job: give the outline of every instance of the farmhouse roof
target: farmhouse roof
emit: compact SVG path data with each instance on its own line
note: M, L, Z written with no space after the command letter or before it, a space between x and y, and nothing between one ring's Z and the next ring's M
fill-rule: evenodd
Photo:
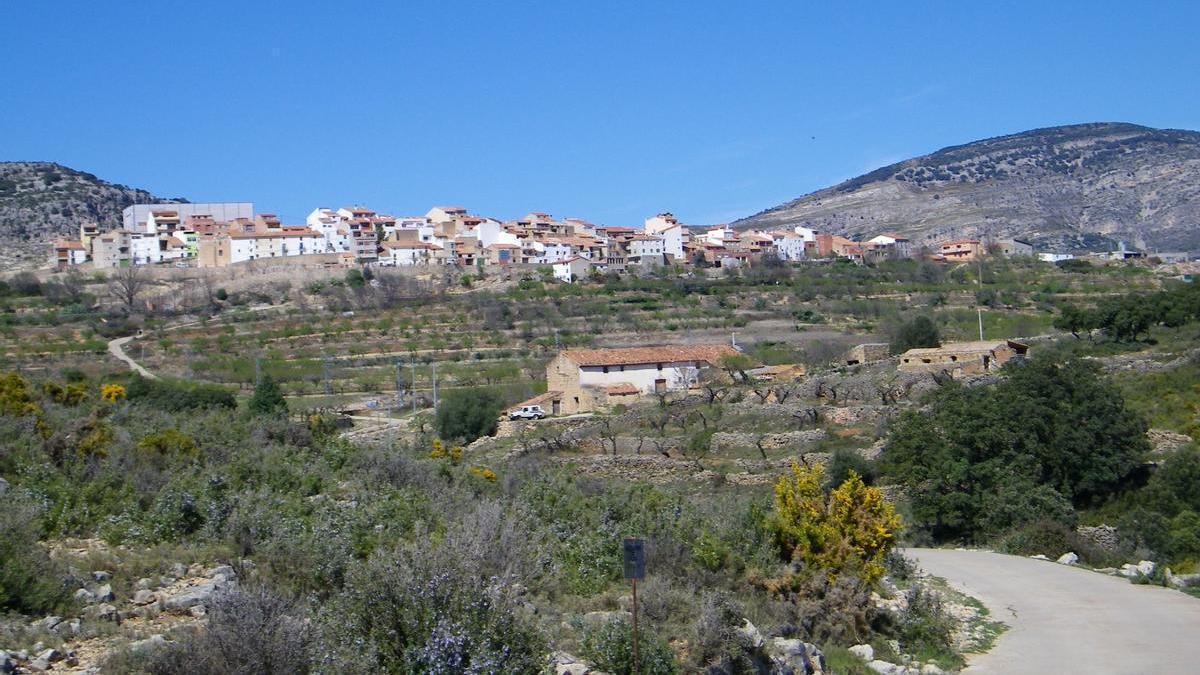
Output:
M916 356L946 353L980 353L989 352L999 348L1010 346L1021 349L1028 349L1028 345L1012 340L1003 339L999 340L991 340L950 343L934 348L919 348L911 349L904 353L905 356Z
M696 361L717 364L724 356L734 356L741 353L729 345L668 345L664 346L598 349L564 350L563 355L578 366L596 366L629 365L656 363L670 363Z

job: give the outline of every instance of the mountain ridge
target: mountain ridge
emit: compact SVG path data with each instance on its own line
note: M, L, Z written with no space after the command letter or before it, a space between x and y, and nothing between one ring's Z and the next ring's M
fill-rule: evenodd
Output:
M1036 129L954 145L888 165L733 222L735 228L776 228L802 225L859 239L892 230L925 244L949 237L1022 238L1046 248L1073 250L1110 247L1122 239L1141 247L1200 250L1200 131L1160 129L1122 122L1099 122Z
M56 162L42 161L1 161L0 167L0 263L11 266L26 266L32 263L43 263L47 255L46 243L60 236L78 237L80 225L87 222L97 223L102 231L120 227L122 220L121 211L133 203L179 203L187 200L161 198L145 190L106 181L90 173L73 169Z

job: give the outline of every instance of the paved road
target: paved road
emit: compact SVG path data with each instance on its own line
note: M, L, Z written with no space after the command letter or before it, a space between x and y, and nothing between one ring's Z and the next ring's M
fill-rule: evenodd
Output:
M124 363L141 376L150 379L157 379L157 376L152 373L139 364L128 355L124 350L124 346L133 339L133 335L114 339L108 342L108 351L116 358Z
M921 568L985 603L994 618L1010 626L990 653L970 657L968 673L1028 673L1147 674L1200 673L1200 600L1167 588L1132 585L1126 580L1051 562L981 551L932 549L907 549L906 554L916 559Z

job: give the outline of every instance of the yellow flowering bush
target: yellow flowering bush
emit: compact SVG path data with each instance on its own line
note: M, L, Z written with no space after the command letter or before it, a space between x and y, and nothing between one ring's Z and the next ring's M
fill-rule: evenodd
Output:
M497 474L490 468L479 466L475 466L468 469L472 476L494 483L498 480Z
M812 569L824 569L833 577L843 570L852 571L867 582L874 582L884 573L883 558L895 543L895 538L901 527L901 521L893 506L884 498L881 490L865 485L858 474L852 470L844 482L826 495L821 486L824 471L822 466L806 467L793 463L789 473L778 480L774 488L774 509L769 518L768 525L783 556L791 561L800 562Z
M101 399L106 402L110 403L114 403L125 398L126 394L126 390L123 385L115 383L109 383L101 385Z

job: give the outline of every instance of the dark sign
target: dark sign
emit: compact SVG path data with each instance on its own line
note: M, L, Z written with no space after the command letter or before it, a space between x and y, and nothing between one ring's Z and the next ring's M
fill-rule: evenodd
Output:
M644 540L639 538L628 537L624 539L623 546L624 578L629 579L643 580L645 576L645 559Z

